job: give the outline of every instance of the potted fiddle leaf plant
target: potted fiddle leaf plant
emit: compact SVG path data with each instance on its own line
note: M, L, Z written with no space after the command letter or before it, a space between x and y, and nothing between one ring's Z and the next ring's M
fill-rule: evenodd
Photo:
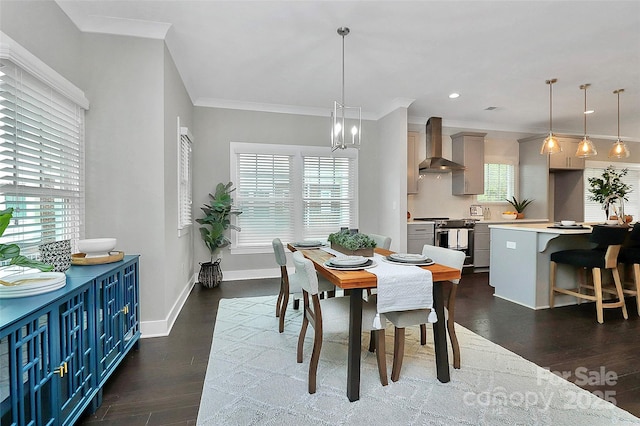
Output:
M590 196L589 200L600 203L606 215L606 220L610 220L610 209L618 203L619 203L622 211L616 212L616 216L624 214L623 210L623 205L624 201L628 201L628 195L632 190L631 186L623 182L622 178L628 173L628 169L617 170L613 165L609 165L603 172L601 177L592 177L588 178Z
M513 195L511 199L506 199L507 202L512 205L517 214L516 219L523 219L524 217L524 211L528 205L532 203L533 200L525 199L519 200L514 196Z
M204 213L204 217L195 220L203 226L199 228L202 239L209 250L211 257L210 262L201 263L201 268L199 273L198 280L205 287L210 288L218 286L222 280L223 276L220 264L221 259L213 259L218 256L220 249L232 244L225 232L229 229L240 231L240 228L231 223L231 215L240 215L241 211L234 210L231 194L235 189L232 182L226 184L218 183L215 192L209 195L210 199L210 203L204 205L201 209Z

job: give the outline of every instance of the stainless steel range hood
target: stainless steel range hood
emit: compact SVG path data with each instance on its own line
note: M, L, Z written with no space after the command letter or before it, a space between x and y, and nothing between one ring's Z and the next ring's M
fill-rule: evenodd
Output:
M434 173L443 173L450 172L454 170L465 170L464 166L446 159L442 157L442 117L432 117L427 120L426 127L426 139L427 159L419 164L419 174Z

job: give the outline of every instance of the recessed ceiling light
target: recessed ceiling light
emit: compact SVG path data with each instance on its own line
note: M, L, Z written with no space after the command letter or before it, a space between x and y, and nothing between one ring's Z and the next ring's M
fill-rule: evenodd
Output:
M492 111L498 108L499 107L492 106L488 106L490 107L485 108L485 110L490 111Z
M449 98L454 99L459 97L461 95L458 93L454 93L456 92L452 93L449 96Z

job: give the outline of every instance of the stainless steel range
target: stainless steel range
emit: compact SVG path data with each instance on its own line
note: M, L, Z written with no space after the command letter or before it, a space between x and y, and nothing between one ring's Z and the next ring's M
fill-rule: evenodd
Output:
M465 252L465 258L464 267L473 267L474 229L477 219L452 219L444 217L434 217L432 218L414 218L414 221L431 221L435 223L435 245Z

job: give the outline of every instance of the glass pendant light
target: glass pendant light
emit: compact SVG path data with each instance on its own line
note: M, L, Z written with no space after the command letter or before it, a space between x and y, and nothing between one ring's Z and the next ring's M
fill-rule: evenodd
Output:
M544 81L549 85L550 92L549 101L550 99L549 116L549 135L543 142L541 149L540 154L544 155L547 154L554 154L563 151L557 139L552 132L552 85L557 82L557 79L553 79Z
M617 140L612 146L609 152L609 158L625 158L629 157L630 153L626 145L620 138L620 103L619 101L620 95L625 89L618 89L613 91L614 94L617 94L618 119L617 126L618 130L617 135Z
M344 97L345 89L345 82L344 39L350 32L349 27L339 27L336 32L342 37L342 94L340 102L334 100L334 107L331 116L332 125L331 130L331 147L333 152L337 149L356 148L360 148L361 136L361 108L346 106ZM347 118L347 112L351 114Z
M586 93L589 86L590 88L590 84L584 84L580 85L580 89L584 90L584 108L583 112L584 120L584 136L579 144L575 155L581 158L585 158L597 155L596 149L593 143L587 135L586 125L587 119L587 115L593 111L587 111L587 97Z

